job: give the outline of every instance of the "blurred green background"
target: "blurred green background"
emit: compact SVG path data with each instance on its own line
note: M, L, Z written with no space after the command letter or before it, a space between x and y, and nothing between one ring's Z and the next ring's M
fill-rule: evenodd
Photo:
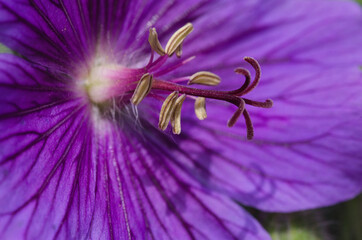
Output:
M289 214L266 213L253 209L248 209L261 223L271 235L274 240L362 240L362 194L360 196L352 200L330 207ZM9 49L0 44L0 53L11 52ZM361 4L362 4L362 0L355 0Z
M352 200L331 207L299 212L291 214L264 213L254 209L248 209L261 223L271 235L274 240L362 240L362 194L360 196Z

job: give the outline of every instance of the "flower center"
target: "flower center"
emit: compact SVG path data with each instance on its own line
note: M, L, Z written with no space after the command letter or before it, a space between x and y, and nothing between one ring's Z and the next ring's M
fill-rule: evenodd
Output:
M165 131L170 121L172 126L172 130L174 134L181 134L181 113L182 105L186 97L195 100L195 114L200 120L204 120L207 116L206 111L206 99L215 99L225 101L235 105L237 109L226 125L230 127L234 126L239 117L243 114L247 128L247 138L252 140L254 133L253 128L249 113L245 108L246 105L250 105L263 108L270 108L273 104L270 98L264 102L258 102L242 97L253 90L259 84L261 73L260 66L256 60L250 57L245 57L244 60L250 64L255 70L256 74L254 79L251 83L251 76L249 70L242 68L236 68L235 72L244 76L245 80L241 87L232 91L205 90L187 86L195 84L213 86L218 85L221 80L218 76L210 72L204 71L198 72L193 75L167 81L160 79L161 76L174 70L189 62L192 58L187 59L175 65L165 69L161 68L167 60L175 54L179 59L182 54L182 47L184 40L193 30L192 24L188 23L173 34L164 49L158 39L158 36L155 28L151 28L148 40L152 50L150 61L145 67L136 69L125 68L118 65L97 65L91 72L85 85L86 90L90 100L96 104L100 104L109 100L115 97L122 97L125 102L130 100L133 105L139 105L145 97L153 90L161 91L169 94L164 101L162 105L159 117L159 128ZM153 59L156 52L159 56L156 60ZM187 85L178 83L187 81Z
M141 78L145 71L139 71L132 69L125 68L119 65L113 64L103 64L101 65L97 65L93 67L88 75L87 79L84 83L84 87L86 91L91 102L95 104L100 104L107 101L113 97L121 96L129 92L134 90L137 85L138 79Z

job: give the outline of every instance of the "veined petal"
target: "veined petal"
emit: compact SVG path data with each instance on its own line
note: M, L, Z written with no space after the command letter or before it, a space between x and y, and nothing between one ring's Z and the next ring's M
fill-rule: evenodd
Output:
M46 66L58 67L62 70L73 71L88 67L92 60L100 55L107 55L113 62L131 58L126 55L132 55L134 61L146 61L143 50L148 51L147 38L149 27L156 24L167 25L170 29L162 28L163 36L167 37L166 30L173 31L179 27L174 23L179 21L178 17L187 12L191 18L195 11L203 6L203 1L183 1L179 0L170 2L166 0L145 2L140 0L129 1L111 0L106 1L92 0L78 1L70 0L53 1L43 0L1 0L0 5L0 42L31 60ZM168 14L166 19L166 13L172 13L172 18ZM209 3L202 8L207 8Z
M289 62L298 63L313 63L331 67L335 66L342 67L354 64L361 64L362 49L356 47L362 40L360 28L361 24L361 7L353 1L305 0L290 1L280 0L274 0L266 2L262 1L246 1L241 4L223 3L223 11L214 11L213 18L218 20L209 22L209 18L201 18L193 22L195 30L189 37L189 44L184 47L183 55L185 59L195 55L198 64L187 64L178 72L173 74L184 76L185 72L191 75L201 69L218 74L223 80L220 86L224 88L232 88L240 84L240 79L235 77L234 73L229 70L240 66L243 56L252 56L257 59L262 66L264 62L277 63ZM330 49L334 49L334 55ZM263 77L267 76L263 72Z
M69 189L65 186L51 185L56 179L61 178L60 171L70 170L82 142L76 142L78 127L86 121L82 112L85 110L80 101L65 97L69 95L64 93L64 88L57 87L56 82L46 69L34 68L25 61L13 55L1 54L0 59L0 150L0 226L1 238L8 239L18 239L20 235L15 236L12 234L21 234L21 238L36 238L48 235L55 230L47 224L45 219L49 216L60 221L61 216L53 208L62 209L64 205L65 194ZM55 192L59 192L63 194L53 201L55 205L50 204ZM43 224L35 219L44 219ZM60 143L64 141L70 143L66 145ZM49 86L49 82L53 82L54 86Z
M69 9L66 9L63 1L56 3L55 1L27 0L14 1L10 0L4 0L0 2L0 41L4 44L35 62L41 63L46 66L56 66L64 70L65 68L70 69L68 64L71 63L79 65L86 61L87 49L83 46L87 46L94 49L94 39L86 39L86 35L81 25L82 24L80 16L84 16L84 13L76 14L69 14ZM73 9L77 6L75 3ZM77 19L73 18L77 15Z
M360 48L354 49L360 39L360 8L350 2L338 1L313 1L233 1L101 1L77 1L5 0L0 3L0 39L38 65L31 67L23 60L7 55L0 56L0 131L0 236L6 239L31 238L153 239L268 239L266 232L228 197L258 208L270 211L291 211L327 205L350 198L361 191L361 129L359 125L361 96ZM260 84L260 94L252 93L256 98L273 97L280 105L269 111L254 111L251 115L255 119L256 137L254 142L241 142L242 124L237 124L234 129L224 130L227 119L219 118L232 113L211 105L208 109L210 120L200 123L183 115L184 133L174 141L152 127L141 111L138 118L116 111L112 115L94 114L92 106L71 98L69 83L72 70L86 65L99 50L120 62L126 58L132 59L129 65L146 59L148 28L156 26L162 43L179 27L191 20L197 30L185 40L184 56L198 55L198 62L182 70L184 74L211 70L227 80L235 66L245 54L260 58L266 81ZM340 58L329 58L328 48L338 51ZM225 83L225 87L238 81L235 77ZM54 75L59 69L65 71L65 75ZM331 31L323 29L324 23L331 27ZM57 67L45 70L40 65ZM194 112L192 103L187 112ZM19 15L27 11L27 16Z
M276 66L264 67L264 73L271 77L270 84L259 86L259 90L264 93L283 86L272 98L277 104L272 109L265 111L250 109L256 131L254 141L243 141L242 133L245 132L245 126L240 122L232 129L227 130L225 126L226 120L217 116L232 115L233 110L210 103L208 111L209 119L195 126L195 118L183 120L184 134L174 151L184 155L180 163L190 166L186 170L206 187L215 191L225 193L243 203L263 210L287 212L325 206L349 199L359 194L362 189L362 161L361 140L362 128L360 124L362 108L362 84L361 80L362 72L356 68L347 70L315 68L287 63L283 69ZM190 104L185 111L192 111L192 105ZM293 76L297 72L297 77Z
M137 133L132 128L133 122L125 123L128 129L122 133L114 130L114 121L102 128L106 136L99 137L99 142L104 142L104 152L98 156L107 156L101 162L108 164L106 168L110 177L107 183L113 186L113 192L120 195L111 195L112 210L120 207L120 216L113 218L112 222L107 226L117 231L119 225L126 221L126 231L119 231L121 238L127 239L133 237L137 239L238 239L242 237L253 239L265 239L269 238L263 229L252 218L229 199L216 195L212 195L199 188L187 184L188 177L178 171L168 162L167 152L163 152L163 148L159 148L151 142L157 136L162 134L159 130L148 125L148 121L140 120L149 130L149 134ZM111 210L108 214L116 216L117 212ZM132 237L126 235L127 231Z
M251 142L242 142L242 123L237 123L234 129L227 129L225 125L227 120L224 116L231 116L234 109L232 105L227 111L225 105L217 106L218 103L210 103L210 119L196 124L193 116L183 116L184 135L181 135L174 154L184 154L183 164L190 167L186 169L190 176L194 176L208 188L228 194L245 204L269 211L292 211L328 205L351 198L361 192L362 171L361 132L360 122L362 82L361 83L362 48L357 47L362 40L361 25L361 8L356 3L347 1L279 1L243 5L247 10L241 14L235 6L225 4L225 8L231 7L227 12L218 12L218 21L211 22L206 19L194 22L195 31L190 38L189 48L185 48L184 58L196 54L197 64L186 64L182 71L191 74L201 68L216 73L222 77L221 86L228 89L238 86L242 80L229 70L241 64L241 56L235 53L254 56L260 61L262 69L262 80L257 91L250 94L254 99L272 98L275 103L273 109L261 111L250 109L255 128L255 140ZM186 111L192 112L192 106L186 102L184 107ZM218 29L218 33L211 37L211 28ZM234 18L229 18L232 11L238 15ZM246 23L239 27L241 21ZM338 54L331 53L331 49Z
M178 239L239 239L243 237L250 239L268 239L268 235L253 218L230 199L217 195L212 195L202 189L188 185L184 175L174 172L174 168L154 153L161 151L144 139L143 133L135 130L133 121L122 118L122 113L114 118L100 117L84 106L80 100L61 97L58 103L55 99L60 93L51 89L45 89L49 76L47 72L30 66L23 59L10 55L0 55L0 100L0 239L7 239ZM153 136L159 134L159 130L150 128Z

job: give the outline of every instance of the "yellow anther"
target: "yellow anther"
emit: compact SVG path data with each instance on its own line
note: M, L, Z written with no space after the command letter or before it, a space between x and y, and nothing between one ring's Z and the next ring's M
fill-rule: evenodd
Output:
M206 107L206 99L203 97L197 97L195 103L195 113L197 117L199 120L203 120L207 118Z
M171 56L178 48L182 43L187 36L193 31L193 25L190 23L188 23L182 27L175 32L171 37L167 43L165 50L168 55Z
M182 43L177 47L176 52L176 56L179 58L181 58L182 54L183 50L182 52L182 47L183 43Z
M179 134L181 133L181 113L182 105L185 99L186 99L186 95L184 94L177 98L177 99L175 102L175 104L173 114L171 120L172 129L173 133L178 135Z
M162 56L165 55L165 51L159 41L158 36L158 35L155 28L150 28L149 32L149 36L148 40L152 49L160 55Z
M160 129L164 131L167 127L172 115L175 108L174 109L174 105L178 95L178 91L174 91L167 97L162 106L161 109L159 117L159 123L158 125Z
M153 77L148 73L146 74L144 74L139 81L131 99L131 101L134 105L138 105L148 94L150 91L152 87Z
M189 81L188 84L189 85L194 84L198 84L205 85L214 86L218 85L221 81L220 77L213 73L205 71L201 71L196 73L191 76Z

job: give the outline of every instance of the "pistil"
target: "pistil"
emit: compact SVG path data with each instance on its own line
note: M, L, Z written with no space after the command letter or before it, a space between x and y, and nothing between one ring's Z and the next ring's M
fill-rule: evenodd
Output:
M173 34L164 49L158 39L158 36L155 28L150 29L149 41L152 51L151 59L146 68L148 72L142 76L132 97L131 102L135 105L139 104L151 90L159 90L167 92L171 92L164 102L161 109L159 120L159 128L164 131L171 120L173 134L180 134L181 130L181 126L180 122L182 105L187 96L194 98L196 96L195 105L195 113L198 119L203 120L207 117L206 108L206 99L213 99L225 101L235 105L237 109L229 120L227 126L231 127L235 125L240 116L243 115L247 129L247 138L252 140L254 132L250 116L245 107L247 105L263 108L271 108L273 104L272 100L268 99L264 102L255 101L242 97L253 90L260 83L261 71L260 66L254 58L246 57L243 59L250 64L255 70L255 76L252 82L250 72L244 68L239 68L235 69L235 73L245 76L245 79L241 87L235 90L229 91L208 90L191 87L179 84L177 82L188 80L188 85L198 84L200 85L215 86L219 84L221 80L220 77L213 73L205 71L198 72L189 77L178 78L173 81L164 81L158 77L168 72L164 70L155 73L156 77L150 74L159 68L176 52L177 57L181 57L182 51L182 46L185 39L193 30L192 24L188 23ZM160 56L157 60L153 62L154 52L158 53Z
M236 106L236 110L227 123L227 126L231 127L235 125L240 116L243 116L247 127L247 138L252 140L254 131L250 116L246 108L246 105L263 108L270 108L274 103L269 99L264 102L260 102L248 99L243 96L255 89L260 82L261 72L260 66L256 60L250 57L246 57L243 59L255 69L255 76L252 82L250 72L244 68L236 68L234 73L242 75L245 79L241 87L235 90L225 91L202 89L193 86L197 85L216 86L221 82L221 78L217 75L211 72L205 71L196 72L190 76L186 76L168 81L162 80L162 76L180 67L194 59L194 57L189 58L174 65L162 68L169 58L175 55L180 58L182 54L182 49L186 38L193 30L192 24L188 23L175 32L171 37L164 49L159 40L157 32L155 28L150 28L148 40L152 50L149 62L145 67L136 69L124 68L117 65L99 65L90 73L90 81L86 85L86 90L91 101L95 104L102 104L112 98L119 96L123 98L132 96L130 100L133 105L138 106L142 101L152 90L157 90L169 94L162 106L159 117L159 128L164 131L171 121L173 134L181 134L181 112L183 103L187 98L191 99L195 99L195 114L199 120L203 120L207 118L206 105L207 99L213 99L225 101ZM156 52L160 56L154 60ZM188 84L178 84L183 82Z
M204 89L192 88L184 85L180 85L175 83L157 79L153 80L152 85L152 89L154 89L183 94L197 97L195 105L195 113L200 120L206 119L205 99L211 99L222 100L233 104L238 108L230 119L227 124L229 127L233 127L242 114L244 118L247 126L247 138L252 140L254 131L253 128L249 113L245 108L245 105L251 105L255 107L266 108L271 108L273 104L272 100L268 99L264 102L260 102L247 99L241 97L255 88L258 84L260 80L260 67L258 63L255 59L249 57L243 58L255 68L256 74L253 82L250 85L250 73L245 69L239 68L234 71L245 76L244 84L238 89L231 91L206 90ZM206 80L208 75L216 79L214 75L203 72L200 76L204 78L200 83L207 85L211 85ZM165 130L165 124L164 122L161 129Z

